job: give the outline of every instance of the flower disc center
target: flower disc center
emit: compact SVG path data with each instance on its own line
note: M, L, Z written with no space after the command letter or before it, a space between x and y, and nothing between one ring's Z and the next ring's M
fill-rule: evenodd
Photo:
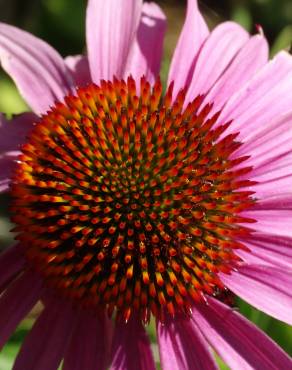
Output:
M237 178L249 172L249 168L234 169L246 158L230 159L230 155L241 145L235 141L236 135L221 137L229 124L219 125L217 121L219 114L210 117L211 104L202 105L203 97L199 96L185 107L183 90L173 102L171 86L163 97L159 80L153 87L142 77L138 94L135 81L130 77L127 82L118 80L111 82L102 81L100 86L90 85L77 91L77 96L66 96L64 104L59 103L37 123L24 146L12 182L12 204L13 220L17 225L18 237L30 262L60 294L84 305L105 307L111 315L114 310L126 321L134 310L144 321L148 321L151 313L162 320L165 311L173 314L187 312L194 302L202 300L204 294L218 294L225 289L217 274L230 271L239 261L233 249L245 247L235 239L249 232L239 224L253 220L242 219L238 214L253 204L252 193L239 190L251 183Z

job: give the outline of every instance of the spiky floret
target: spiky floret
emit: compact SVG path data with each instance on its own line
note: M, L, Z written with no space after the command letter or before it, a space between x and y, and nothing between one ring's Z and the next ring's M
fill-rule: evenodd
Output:
M230 155L240 146L234 135L221 136L230 124L217 125L219 113L210 117L211 103L203 106L203 97L199 96L185 107L185 91L181 91L173 102L171 86L163 98L160 80L153 87L142 77L138 95L134 79L130 78L126 82L115 79L111 82L102 81L99 87L93 84L78 90L76 96L66 96L64 104L59 103L37 123L22 150L12 183L12 213L19 239L32 266L40 272L48 283L64 296L73 299L83 306L101 306L127 320L134 310L146 323L151 314L162 320L164 313L186 313L195 301L201 301L205 294L216 294L224 289L217 272L229 273L240 261L233 250L246 247L236 240L250 231L240 224L253 221L242 217L238 214L253 204L252 193L240 189L252 184L246 180L239 179L251 170L238 165L247 158L230 159Z

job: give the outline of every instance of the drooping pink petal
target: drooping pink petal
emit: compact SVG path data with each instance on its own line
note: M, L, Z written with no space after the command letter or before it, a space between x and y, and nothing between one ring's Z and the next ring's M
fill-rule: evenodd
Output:
M23 144L27 135L33 128L33 124L37 121L38 117L33 113L27 112L19 115L15 115L12 120L7 120L3 114L0 114L0 146L1 154L8 152L19 150L21 144Z
M273 60L268 63L240 90L231 97L223 110L218 123L227 122L232 119L233 123L226 132L226 134L239 131L240 132L238 138L243 141L249 140L249 138L257 134L261 131L266 128L269 122L282 115L287 114L292 111L292 97L291 93L292 83L292 56L285 52L280 52Z
M122 322L117 322L114 333L112 352L112 361L111 370L125 370L123 369L132 370L155 370L155 365L151 350L150 343L145 330L141 323L141 320L132 316L126 324Z
M221 274L221 281L232 291L246 301L260 310L280 320L289 324L292 324L292 295L291 291L292 271L287 269L283 270L282 269L270 266L252 265L244 265L239 267L237 272L234 271L231 275L227 275Z
M159 74L161 61L162 57L164 37L166 26L166 18L160 7L154 3L144 3L141 20L138 29L137 34L128 58L127 66L124 73L124 79L131 75L138 81L144 75L150 83L153 83Z
M26 261L19 245L15 245L15 246L8 248L0 254L0 295L2 292L16 275L18 274L24 269Z
M73 77L75 84L82 87L91 82L91 77L89 68L89 64L87 56L80 55L77 55L73 56L68 56L65 58L65 62L71 73Z
M229 97L241 88L256 72L268 62L268 43L263 35L257 35L250 38L235 57L230 65L215 84L207 96L206 101L214 103L213 112L217 111L221 109L224 104L228 101Z
M177 318L173 319L168 317L164 323L158 322L157 325L157 334L160 356L161 363L163 370L185 370L218 369L209 350L208 344L196 326L189 320L185 318Z
M39 299L41 294L42 281L34 274L30 272L25 272L12 283L10 285L6 291L0 296L0 349L1 349L22 319L25 317Z
M185 22L171 62L168 79L168 85L174 80L174 97L180 89L189 86L193 73L197 56L197 55L203 44L209 34L208 28L198 8L197 0L188 0L187 11Z
M24 113L16 116L10 121L5 118L3 114L0 114L0 182L0 192L6 191L8 188L11 174L15 161L20 153L19 151L20 145L25 142L25 137L33 127L33 123L37 121L37 116L32 113Z
M60 302L59 299L52 299L49 304L47 303L45 308L29 333L25 339L23 344L18 354L14 364L13 370L21 370L25 369L34 370L57 370L60 363L64 355L73 328L74 320L74 312L72 308L64 302Z
M90 312L85 311L83 312L80 311L76 320L76 324L73 331L72 336L64 357L64 361L63 370L78 370L83 369L90 370L94 370L98 369L102 370L108 368L109 362L111 339L112 330L111 325L111 321L104 315L94 315Z
M257 328L257 327L231 308L226 306L213 298L208 298L209 305L194 306L193 311L192 319L200 329L210 344L231 369L245 370L250 369L259 369L263 370L280 369L287 369L291 367L291 360L287 354L264 333Z
M23 97L35 113L45 113L50 106L57 100L62 100L65 94L71 91L73 82L72 77L62 58L53 48L43 41L30 34L15 27L0 22L0 60L2 67L13 79Z
M231 22L225 22L216 27L212 32L204 44L199 54L187 94L186 100L190 101L200 94L207 94L210 90L230 65L240 50L246 43L249 37L247 32L242 27L235 23Z
M123 77L123 73L126 66L127 59L139 24L142 8L142 0L89 0L87 8L86 25L87 49L92 80L98 84L101 79L111 80L114 75L119 78Z

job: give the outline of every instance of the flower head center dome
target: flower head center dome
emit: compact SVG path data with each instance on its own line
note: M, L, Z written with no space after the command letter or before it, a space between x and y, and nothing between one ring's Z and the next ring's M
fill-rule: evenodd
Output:
M126 320L134 310L147 322L151 313L161 319L166 311L171 314L186 313L195 301L200 301L205 294L220 294L224 287L218 276L218 272L229 272L239 262L234 249L244 247L236 238L249 232L240 223L251 221L240 217L239 213L253 204L251 193L239 189L249 185L248 181L238 179L250 169L233 170L246 158L230 159L230 155L241 145L235 141L236 135L221 137L228 125L217 125L218 114L210 117L211 104L203 104L203 97L199 96L184 108L184 90L173 100L171 86L163 97L159 80L152 88L143 77L138 92L135 82L131 77L126 82L118 80L111 82L102 81L100 86L92 85L79 89L76 96L66 96L64 104L59 103L37 123L24 146L12 182L12 204L13 220L17 225L18 237L32 266L40 272L48 283L62 295L80 302L84 306L105 306L110 313L115 311Z

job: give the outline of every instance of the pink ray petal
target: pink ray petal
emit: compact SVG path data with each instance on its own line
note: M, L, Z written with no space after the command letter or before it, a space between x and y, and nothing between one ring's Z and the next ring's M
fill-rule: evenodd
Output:
M271 265L275 267L279 267L283 269L292 269L292 238L266 234L253 233L251 237L239 241L250 249L251 252L246 252L242 250L237 250L236 253L239 256L245 261L250 264L266 265Z
M12 152L7 152L3 154L5 155L0 155L0 170L1 168L0 177L0 193L8 191L10 186L11 178L16 161L20 153L19 151L10 151Z
M3 114L0 114L0 152L2 156L6 152L10 152L14 151L19 150L20 146L24 143L27 135L32 129L35 122L37 122L38 118L35 114L28 112L17 115L13 116L13 119L7 120Z
M228 101L229 97L241 88L256 72L268 62L268 44L264 36L260 35L257 35L250 38L235 57L230 65L215 84L207 96L205 101L214 102L213 112L220 110L224 104Z
M252 191L256 192L256 196L260 199L264 199L268 197L272 194L276 194L287 193L292 190L291 189L291 176L292 178L291 174L287 175L276 177L272 180L263 181L263 182L257 184L250 187L249 190Z
M210 344L231 369L245 370L250 369L259 369L263 370L280 369L290 369L292 365L291 358L274 342L264 333L237 312L218 301L212 298L208 298L209 305L198 305L193 308L193 313L192 318L194 322L200 329Z
M0 182L0 192L8 190L11 173L15 163L15 161L20 153L19 150L20 146L25 142L26 135L31 131L33 127L33 123L37 121L38 117L32 113L24 113L13 117L15 118L11 120L7 120L2 113L0 116Z
M23 254L19 245L15 245L12 247L8 248L0 254L0 295L2 292L16 275L18 274L25 268L26 260Z
M216 82L230 65L240 50L246 43L249 37L247 32L242 27L235 23L231 22L225 22L216 27L212 32L206 41L201 50L198 57L190 85L187 94L186 100L190 101L200 94L205 94L213 87Z
M252 265L243 265L238 268L238 272L234 272L230 275L221 274L221 280L228 288L243 299L260 310L280 320L289 324L292 324L292 295L291 290L292 274L292 270L282 270L282 269L270 266Z
M9 287L0 297L0 349L1 349L20 322L33 307L40 297L41 293L42 281L36 275L31 272L25 272L12 283Z
M20 92L33 111L37 113L45 113L50 106L57 100L62 100L65 94L71 91L73 82L72 77L62 58L53 48L43 41L28 33L12 26L0 22L0 60L2 67L12 78L16 84Z
M292 151L291 147L292 133L291 127L292 123L292 115L290 113L271 120L253 130L254 134L252 135L249 134L246 140L235 156L251 155L249 159L245 162L244 166L253 166L253 170L248 175L249 179L259 182L250 189L256 192L256 198L260 199L253 209L280 209L291 208L292 203L291 198L292 193L290 184L292 175L291 167L292 165Z
M251 224L252 229L260 233L270 234L271 233L276 236L292 237L292 232L290 223L292 215L292 210L288 209L276 210L278 209L272 210L251 210L240 213L243 217L252 218L258 222Z
M189 86L193 73L197 56L198 53L209 34L208 28L198 8L197 0L188 0L187 11L185 22L171 62L168 79L168 85L174 80L174 97L180 89Z
M291 204L291 197L292 193L291 188L292 173L291 169L292 163L292 151L289 151L280 155L276 158L272 158L264 163L260 163L257 167L256 165L250 173L249 179L257 182L248 189L255 192L255 196L258 200L254 210L265 209L282 209L291 209L290 202ZM271 147L271 152L274 150Z
M14 364L13 370L22 370L26 369L33 370L57 370L60 363L64 355L73 328L74 320L74 312L71 307L57 298L49 301L45 308L35 323L32 329L26 337Z
M254 233L250 241L251 242L256 246L261 249L266 250L267 254L272 253L270 252L278 253L282 258L289 259L291 260L292 256L292 238L282 236L278 236L269 234ZM247 239L247 242L249 242L249 239Z
M240 131L238 138L244 141L248 139L251 134L253 136L267 127L269 121L274 120L274 118L288 113L292 111L292 95L290 94L292 86L292 57L287 53L281 51L273 60L268 63L240 90L231 97L223 110L217 125L223 122L227 122L232 119L233 123L226 132L226 134L233 132Z
M91 74L93 81L98 84L101 79L111 80L114 75L119 78L123 77L123 73L125 68L128 56L130 50L139 24L142 8L142 0L89 0L87 8L86 24L87 44L89 62Z
M85 311L80 311L76 320L76 324L73 331L71 339L64 357L64 361L63 370L79 370L81 369L92 370L101 369L99 370L107 369L109 364L111 337L112 332L111 321L104 315L92 315L92 313Z
M157 333L160 356L161 363L163 370L199 370L203 369L207 370L212 369L217 369L215 362L209 350L208 344L196 326L189 320L185 318L173 318L168 317L164 323L158 322L157 325Z
M155 370L155 365L148 337L144 328L141 323L141 320L132 315L130 319L126 324L122 322L117 322L114 333L112 352L112 361L111 370L151 370Z
M123 76L126 78L131 74L138 82L143 75L144 75L150 83L154 83L160 71L160 66L162 57L164 37L166 26L166 18L160 7L154 3L144 3L143 8L142 15L137 34L130 53L129 56L126 69Z
M267 195L264 199L260 199L253 207L253 209L258 210L278 210L287 209L292 210L292 203L291 192L286 192L288 193L276 194L272 194L268 196Z
M291 152L291 148L289 144L292 138L292 132L291 128L292 122L292 112L284 115L281 114L274 117L263 125L256 126L251 131L246 134L242 145L235 155L248 155L252 154L251 158L246 163L252 164L255 168L261 168L265 163L269 163L273 160L289 151ZM257 170L252 173L257 173Z
M241 258L244 263L254 265L271 266L282 267L282 264L278 265L277 260L273 262L270 258L262 258L255 253L256 249L253 245L249 245L248 243L245 243L245 245L253 248L253 252L247 252L243 250L240 250L236 251L237 256Z
M261 193L262 188L261 184L263 184L263 188L265 188L264 184L284 177L289 178L292 176L291 168L292 162L292 149L286 152L283 152L277 157L267 159L264 163L260 163L258 167L254 167L250 174L250 178L259 183L253 187L256 189L257 193ZM276 195L280 195L278 190L275 194ZM270 197L274 194L271 192ZM265 198L269 195L266 193ZM271 152L273 149L271 146Z
M65 58L65 62L70 71L77 86L84 86L87 84L91 83L91 78L88 59L86 56L80 55L75 55L73 56L68 56Z
M5 192L9 189L10 180L9 177L5 176L4 178L0 179L0 193ZM10 173L11 169L10 164L10 160L4 160L4 161L0 159L0 166L1 170L3 167L3 171L7 171L7 173Z

